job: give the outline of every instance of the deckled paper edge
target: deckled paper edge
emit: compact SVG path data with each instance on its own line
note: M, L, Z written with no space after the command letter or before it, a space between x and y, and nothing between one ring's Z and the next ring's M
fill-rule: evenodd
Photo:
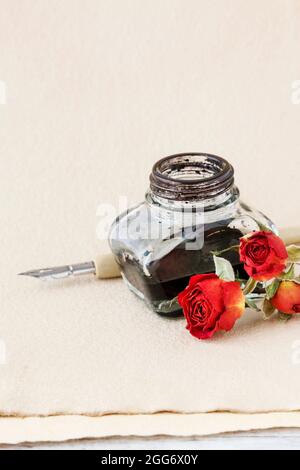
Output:
M88 438L124 437L177 436L185 437L190 436L204 436L229 432L258 430L276 428L300 428L300 412L280 412L249 414L214 412L216 413L183 414L169 413L161 413L150 415L110 415L99 417L93 417L77 415L66 415L43 417L32 417L22 418L6 417L0 418L0 444L15 444L27 442L59 442L68 440Z

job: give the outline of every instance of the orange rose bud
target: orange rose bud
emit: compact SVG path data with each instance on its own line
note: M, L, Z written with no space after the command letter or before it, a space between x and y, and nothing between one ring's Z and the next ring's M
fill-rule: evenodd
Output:
M240 318L244 311L245 307L245 298L238 282L230 281L224 281L214 274L200 274L191 277L188 285L186 289L178 295L178 300L183 309L187 322L187 328L193 336L199 339L207 339L212 337L217 331L222 330L228 331L232 329L236 321Z
M267 281L280 275L284 271L288 257L288 254L286 248L282 239L271 232L259 231L241 238L240 243L240 259L243 264L244 262L244 268L249 276L258 281Z
M271 300L272 305L281 312L288 314L295 314L300 313L300 285L295 282L291 281L282 281L275 295Z

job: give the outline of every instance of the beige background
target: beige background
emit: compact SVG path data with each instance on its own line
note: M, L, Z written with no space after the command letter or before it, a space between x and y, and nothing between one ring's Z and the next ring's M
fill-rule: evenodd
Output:
M186 333L182 321L170 323L152 315L128 292L119 280L103 283L81 281L49 286L16 276L17 272L30 268L89 259L97 252L96 227L96 208L100 202L117 202L119 195L127 195L132 203L142 199L152 164L163 155L190 150L217 153L230 159L236 169L238 183L244 199L263 210L281 226L299 224L299 139L300 107L291 102L292 83L300 77L300 0L229 1L159 0L80 1L0 0L0 79L6 82L7 103L0 106L0 201L1 205L0 290L1 299L0 336L6 347L7 363L0 366L0 408L3 413L14 414L149 412L160 410L201 411L231 409L245 411L293 410L300 408L299 367L292 363L293 346L300 337L300 323L296 320L288 325L266 324L247 316L236 330L220 340L209 343L199 343Z

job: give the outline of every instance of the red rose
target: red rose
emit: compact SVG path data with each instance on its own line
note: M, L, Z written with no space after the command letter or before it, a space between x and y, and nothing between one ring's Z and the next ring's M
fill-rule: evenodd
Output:
M271 300L272 305L281 312L288 314L293 314L300 313L300 285L292 281L282 281L275 295Z
M288 254L283 241L272 232L259 231L241 238L240 243L240 259L244 264L244 268L249 276L258 281L266 281L278 276L282 273L286 266L286 262L288 258Z
M192 335L200 339L206 339L211 337L219 330L223 330L228 331L232 329L235 323L241 316L245 307L245 299L238 282L227 282L221 279L216 274L200 274L191 277L187 288L178 295L178 300L183 309L187 322L187 328Z

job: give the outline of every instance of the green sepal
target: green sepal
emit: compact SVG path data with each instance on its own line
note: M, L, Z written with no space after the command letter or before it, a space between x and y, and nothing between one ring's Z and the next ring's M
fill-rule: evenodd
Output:
M260 311L260 309L257 304L254 300L248 297L245 298L246 304L247 306L258 312Z
M271 303L269 299L267 298L265 298L262 305L263 316L264 320L266 320L270 319L273 314L275 313L276 309Z
M279 312L278 315L279 320L282 321L286 322L292 319L292 315L286 314L282 312Z
M274 233L272 229L269 227L261 223L255 219L255 222L258 224L260 231L269 232L270 232Z
M280 285L280 281L279 279L275 279L273 282L265 287L267 298L268 300L272 298L273 298L277 291Z

